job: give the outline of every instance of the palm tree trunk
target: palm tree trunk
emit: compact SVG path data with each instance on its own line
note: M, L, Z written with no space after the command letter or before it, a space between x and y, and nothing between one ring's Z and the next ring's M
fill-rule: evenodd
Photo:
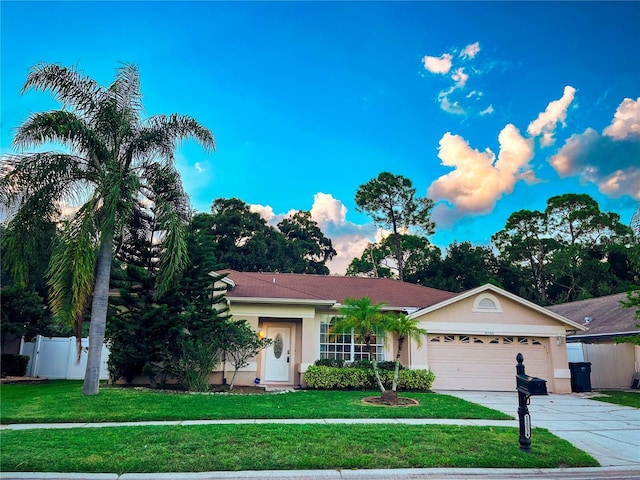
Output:
M92 302L88 355L83 388L83 395L93 395L98 394L102 350L104 341L107 315L111 265L112 259L113 234L106 234L101 243L97 261L94 290Z
M381 380L377 366L377 359L374 354L370 338L366 342L367 352L368 350L370 360L371 360L375 378L382 393L386 390Z
M398 341L398 347L395 362L394 374L393 378L392 389L393 391L397 391L397 387L399 374L400 359L404 341L405 340L404 336L399 336Z

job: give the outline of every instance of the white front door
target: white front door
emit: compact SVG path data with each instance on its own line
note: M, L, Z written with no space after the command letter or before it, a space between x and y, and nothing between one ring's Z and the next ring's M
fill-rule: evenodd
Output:
M278 382L290 382L290 363L291 359L290 344L291 328L287 327L267 327L266 336L271 339L273 343L265 349L265 382L273 381Z

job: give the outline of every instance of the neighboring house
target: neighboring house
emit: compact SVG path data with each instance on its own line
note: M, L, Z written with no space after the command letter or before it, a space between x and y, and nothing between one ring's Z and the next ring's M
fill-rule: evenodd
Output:
M585 330L571 335L567 338L567 342L598 343L613 343L615 337L631 335L640 335L639 320L635 318L636 308L624 308L621 303L627 301L627 293L619 293L617 294L560 304L546 307L549 310L583 326Z
M406 313L430 333L420 349L413 341L404 349L402 363L410 368L429 368L436 374L434 389L514 391L515 386L516 353L523 353L527 374L545 379L550 392L562 393L571 391L565 339L567 334L585 329L579 324L492 285L486 285L458 294L407 283L392 279L269 273L248 273L226 270L212 276L228 274L216 284L227 286L226 301L235 320L246 319L259 334L274 339L274 344L258 355L254 362L239 373L236 384L253 384L255 378L270 386L304 384L304 371L319 358L342 358L349 361L369 357L362 346L356 343L351 335L331 335L329 330L331 322L345 298L367 296L375 303L385 302L387 310ZM395 345L390 337L388 342L376 341L377 360L394 359ZM214 374L213 381L222 381L222 372Z
M636 308L623 308L622 303L627 300L626 292L612 295L567 303L546 307L551 311L582 325L586 330L570 335L567 340L575 349L572 353L574 362L591 362L590 382L593 389L616 388L627 388L632 385L634 376L640 369L640 346L629 343L615 344L615 337L640 336L639 320L635 318Z

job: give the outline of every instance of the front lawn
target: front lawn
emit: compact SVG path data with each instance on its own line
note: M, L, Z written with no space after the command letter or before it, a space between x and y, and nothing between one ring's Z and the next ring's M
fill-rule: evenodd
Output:
M243 395L174 393L131 388L103 387L97 396L82 396L80 381L58 380L43 384L29 385L12 384L2 385L0 396L2 407L0 413L0 423L85 422L145 421L215 419L265 419L370 418L389 418L512 419L508 415L452 396L430 393L400 393L420 401L420 406L390 408L362 404L361 399L380 392L344 391L303 391L274 394Z
M598 466L597 460L543 429L533 429L532 453L522 453L518 447L518 429L506 427L490 427L386 425L287 425L266 424L258 425L148 426L14 431L0 431L1 450L0 461L3 471L94 472L124 473L129 472L191 472L237 470L415 468L457 467L462 468L545 468Z
M605 395L602 396L589 397L594 400L636 408L640 408L640 391L636 392L613 390L606 390L597 392Z

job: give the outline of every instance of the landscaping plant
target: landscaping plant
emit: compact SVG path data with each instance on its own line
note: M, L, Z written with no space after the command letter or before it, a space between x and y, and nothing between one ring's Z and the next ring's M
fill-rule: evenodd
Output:
M50 91L62 105L62 109L32 114L16 131L13 144L19 149L60 144L66 151L48 151L4 156L0 186L0 201L11 213L3 238L8 253L3 260L15 276L25 278L29 257L37 254L39 224L59 220L60 235L54 246L48 276L52 311L60 321L80 327L87 309L91 312L88 356L83 393L89 395L98 394L101 357L106 325L111 269L116 239L124 236L131 218L137 213L141 198L156 206L156 221L163 232L158 276L156 280L156 294L160 297L174 286L187 264L185 230L189 215L189 204L174 164L176 141L192 137L208 150L216 147L212 133L191 117L178 115L158 115L143 119L139 72L135 65L121 65L112 84L104 88L76 69L52 64L39 64L30 70L22 91L37 90ZM62 204L77 208L68 220L62 221Z

